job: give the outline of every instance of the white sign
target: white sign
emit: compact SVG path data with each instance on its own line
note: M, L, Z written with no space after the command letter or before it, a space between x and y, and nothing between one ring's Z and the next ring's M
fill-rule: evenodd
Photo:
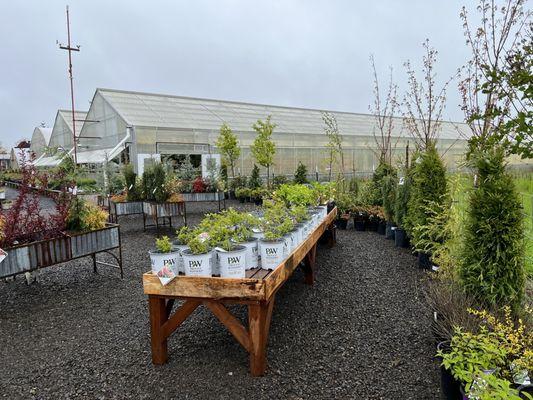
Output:
M0 264L7 256L9 254L2 249L0 249Z

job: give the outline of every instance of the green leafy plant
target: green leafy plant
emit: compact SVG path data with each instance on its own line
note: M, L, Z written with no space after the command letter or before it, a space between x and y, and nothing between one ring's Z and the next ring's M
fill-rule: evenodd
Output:
M264 214L263 215L262 227L266 240L277 240L281 238L292 230L294 229L294 224L284 203L279 201L266 200L263 205Z
M290 207L292 205L301 205L308 206L312 205L316 203L316 195L314 191L309 187L305 185L301 184L284 184L279 187L274 193L274 198L284 202L286 207Z
M505 171L504 152L502 148L497 148L478 155L475 162L478 172L478 187L471 191L468 203L468 213L465 226L465 236L461 253L459 269L460 280L465 290L480 301L489 305L509 305L516 310L520 307L523 296L525 283L524 250L524 233L522 207L512 179Z
M288 181L287 177L284 175L276 175L273 179L273 187L276 188L283 184L286 184Z
M312 188L314 195L315 199L314 204L322 205L327 203L330 201L335 200L336 196L336 190L337 184L334 182L326 182L322 183L316 182L312 182Z
M66 229L73 231L83 231L101 229L105 227L109 215L99 207L88 202L76 196L70 202L68 213L66 220Z
M199 234L198 235L194 235L187 243L188 246L192 254L196 255L208 253L210 248L209 243L209 241Z
M298 164L294 177L294 183L297 184L304 184L308 183L307 174L307 167L300 161L299 160Z
M309 214L306 207L303 205L292 205L290 209L290 214L296 223L302 223L308 221L310 218Z
M251 152L257 163L267 169L267 187L270 187L270 167L273 163L276 150L275 144L271 138L273 132L276 125L271 122L271 116L269 115L265 121L259 120L253 125L253 128L258 134L250 148Z
M168 236L163 236L160 238L156 238L156 247L159 253L170 253L172 250L172 244Z
M395 211L395 217L397 225L401 228L405 230L405 223L407 215L409 200L410 202L410 195L412 180L411 172L411 168L405 168L402 182L397 185L396 195L394 207Z

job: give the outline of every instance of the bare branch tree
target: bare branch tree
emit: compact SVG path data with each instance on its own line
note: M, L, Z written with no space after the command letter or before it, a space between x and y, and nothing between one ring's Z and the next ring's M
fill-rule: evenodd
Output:
M329 181L331 181L333 168L333 164L339 163L339 167L342 177L344 177L344 156L342 146L342 136L339 131L336 119L334 115L327 112L322 113L322 118L325 124L324 131L329 140L326 145L328 158L329 170Z
M440 89L436 87L437 84L436 79L435 66L438 52L431 46L428 39L422 44L425 51L423 58L422 73L422 80L417 79L417 75L409 60L404 64L406 69L408 80L408 88L403 101L405 109L403 115L405 125L414 139L417 146L423 150L438 139L443 112L446 104L446 90L453 77L448 80Z
M374 100L373 104L369 106L369 110L375 117L377 128L373 130L373 137L376 145L379 162L384 162L388 164L392 164L392 151L396 146L399 136L394 144L392 142L392 134L394 127L394 117L399 105L397 95L398 86L393 81L393 69L389 66L389 80L384 99L382 98L374 58L371 54L370 59L373 75L374 89L373 87Z
M506 129L506 124L517 115L529 115L530 119L533 106L531 96L524 96L528 89L520 84L514 86L513 81L518 77L517 68L526 71L528 67L516 65L516 55L525 56L531 66L531 52L532 34L531 9L525 10L526 0L501 0L501 5L495 0L480 0L477 7L481 19L478 27L474 28L470 23L467 9L463 7L460 14L467 46L471 49L472 57L462 69L463 78L459 84L462 100L462 108L472 133L470 152L497 143L505 142L509 143L517 140L514 129ZM525 55L521 50L526 49Z

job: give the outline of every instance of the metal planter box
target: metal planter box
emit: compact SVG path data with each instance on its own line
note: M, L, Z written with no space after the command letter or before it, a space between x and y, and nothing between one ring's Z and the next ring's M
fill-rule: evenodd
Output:
M184 193L182 194L184 198L185 201L194 202L220 201L224 200L224 192L208 192L206 193Z
M119 225L109 224L105 228L92 231L70 234L64 233L61 237L33 242L5 249L7 256L0 264L0 278L14 275L50 266L77 258L120 247L120 242Z
M116 203L110 200L109 205L109 211L111 215L120 216L130 215L137 214L143 214L143 202L139 201L131 202L122 202Z
M167 202L163 203L149 202L144 201L143 204L143 211L145 215L155 218L166 218L180 216L184 215L184 202Z
M69 235L70 239L72 258L76 258L116 248L120 246L119 229L118 225L111 225L111 224L102 229L85 232L77 233Z

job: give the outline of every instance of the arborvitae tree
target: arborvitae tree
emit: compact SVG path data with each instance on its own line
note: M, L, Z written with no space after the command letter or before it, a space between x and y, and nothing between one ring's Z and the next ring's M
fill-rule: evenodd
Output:
M380 163L374 172L372 179L365 187L365 193L364 197L366 202L371 205L383 206L383 194L382 190L384 178L390 175L392 175L395 179L396 175L396 170L389 164L385 162L380 162Z
M250 189L254 189L258 188L262 186L262 180L259 174L259 168L255 163L251 174L251 175L248 181L248 185Z
M471 190L468 206L468 214L465 229L465 236L461 253L459 271L460 280L466 292L490 306L509 305L515 310L519 307L523 296L525 283L524 256L524 232L522 210L522 205L512 179L505 171L504 149L499 147L492 150L484 149L484 153L479 153L474 161L478 172L478 187Z
M446 175L446 169L437 151L434 143L430 141L424 151L420 153L417 157L413 159L413 166L412 183L410 191L410 199L407 214L407 224L405 220L403 221L415 247L420 239L420 231L416 227L426 226L428 217L432 213L428 208L433 204L442 204L446 199L447 188Z
M398 184L396 192L395 207L395 221L400 228L406 229L406 225L405 222L409 203L410 199L410 194L412 179L412 168L405 168L403 177L402 184Z
M132 164L126 164L123 169L123 173L126 186L127 194L127 201L135 201L139 200L139 191L137 185L137 175L134 171Z
M142 187L146 200L150 201L165 202L168 197L168 194L165 189L166 173L165 169L162 163L156 161L155 163L147 167L144 172L142 178Z
M384 212L387 220L391 222L395 222L395 202L397 186L397 176L395 170L394 173L391 173L383 177L382 182L381 191L382 195Z
M299 184L303 184L308 183L307 174L307 167L300 161L299 161L294 177L294 183Z

